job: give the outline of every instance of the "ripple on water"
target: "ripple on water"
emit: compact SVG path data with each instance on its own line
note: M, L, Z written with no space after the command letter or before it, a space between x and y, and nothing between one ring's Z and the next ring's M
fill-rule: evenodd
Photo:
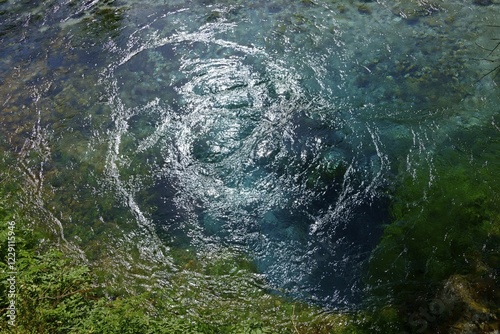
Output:
M161 18L156 18L154 30L137 32L147 37L127 43L125 53L118 44L112 47L119 58L103 77L113 106L116 126L108 162L118 167L114 181L132 197L137 196L138 209L158 227L176 243L208 250L215 244L237 247L250 255L272 286L295 295L336 305L346 305L354 302L360 291L358 279L362 262L378 235L377 226L385 218L378 190L387 167L382 145L377 136L377 127L346 119L338 110L343 108L325 94L333 91L322 78L328 74L322 63L339 56L338 46L322 59L304 59L296 54L278 58L262 38L245 43L233 37L255 27L250 20L235 23L216 18L201 26L193 25L162 37ZM196 12L184 11L180 13L196 23L199 18ZM137 179L149 180L138 187ZM306 72L311 72L310 79L303 81Z
M488 21L488 9L476 8L476 14L467 14L464 5L452 2L430 10L423 4L372 2L362 5L283 1L221 4L191 4L188 9L183 2L166 5L132 1L119 9L92 1L72 8L55 5L47 19L36 14L38 7L27 16L12 11L0 25L0 37L6 46L1 68L14 74L12 54L24 65L31 91L11 88L5 105L10 118L1 125L13 133L42 133L25 120L42 123L50 112L78 135L57 139L62 146L77 137L88 145L69 145L70 154L61 149L53 156L60 162L95 164L97 172L105 164L108 183L139 224L139 230L123 238L139 242L143 258L170 262L152 247L152 241L199 250L207 255L220 245L236 248L248 254L273 288L299 297L335 306L345 306L357 302L362 290L359 277L366 259L387 219L384 190L399 167L413 174L424 165L433 181L433 156L447 140L449 130L476 128L491 120L491 107L485 101L495 82L473 85L478 69L467 61L479 52L471 40L461 38L477 32L478 27L468 31L475 16ZM98 85L88 91L98 95L101 88L111 109L93 107L82 91L95 70L101 71ZM65 35L47 53L41 35L54 35L59 28ZM46 101L29 107L42 94L54 96L55 111L45 111ZM24 86L14 75L1 78L2 89ZM99 160L99 151L89 152L94 142L107 144L107 158ZM12 29L26 29L29 42L17 43ZM58 85L72 75L77 77L71 85L53 87L52 76L59 77ZM24 129L17 129L20 106L24 106ZM67 42L68 58L55 50ZM80 118L76 104L90 114ZM76 63L68 74L63 69Z

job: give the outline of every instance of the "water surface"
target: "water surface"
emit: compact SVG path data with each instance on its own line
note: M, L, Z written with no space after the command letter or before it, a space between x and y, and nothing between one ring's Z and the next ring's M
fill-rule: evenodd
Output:
M0 78L2 147L17 154L20 168L26 177L26 202L54 232L90 259L97 259L111 249L115 269L132 273L131 266L138 266L151 275L159 265L177 270L171 249L182 248L205 255L224 249L237 250L248 255L271 290L330 307L355 308L363 296L362 276L366 260L389 222L390 190L398 174L425 169L432 183L435 159L457 145L449 138L480 135L483 128L496 122L499 98L494 74L483 77L493 66L487 59L498 31L489 25L498 24L499 5L479 6L461 1L436 2L388 1L360 3L257 1L249 3L237 1L139 2L131 1L48 1L36 6L10 1L0 4Z

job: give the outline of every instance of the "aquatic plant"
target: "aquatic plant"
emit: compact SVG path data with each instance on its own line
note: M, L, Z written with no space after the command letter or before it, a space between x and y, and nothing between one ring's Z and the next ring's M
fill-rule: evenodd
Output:
M140 293L132 293L124 285L132 286L141 284L139 280L119 281L123 286L110 285L103 275L113 268L99 268L96 262L92 265L82 260L79 254L46 232L28 224L26 212L14 208L15 190L6 196L4 183L0 190L0 308L4 313L10 302L8 295L8 265L5 258L9 222L15 219L16 227L17 274L16 279L16 326L11 326L5 321L0 321L0 332L5 333L107 333L255 333L365 333L362 325L368 321L353 314L325 314L317 307L283 298L272 292L255 272L255 266L244 255L228 250L223 250L209 254L199 255L192 251L176 249L172 252L179 270L170 272L157 272L148 278L151 285Z
M464 275L468 281L478 283L487 275L498 282L498 260L500 245L500 186L496 180L500 164L500 160L492 154L500 148L496 129L489 127L484 130L484 137L480 138L467 137L467 133L456 134L455 149L445 151L434 161L432 173L422 167L416 174L402 172L392 198L392 223L386 227L381 241L371 256L367 281L371 297L368 303L395 305L403 316L428 305L442 290L448 280L455 275ZM441 325L450 320L442 319L438 321ZM464 159L467 154L474 159Z

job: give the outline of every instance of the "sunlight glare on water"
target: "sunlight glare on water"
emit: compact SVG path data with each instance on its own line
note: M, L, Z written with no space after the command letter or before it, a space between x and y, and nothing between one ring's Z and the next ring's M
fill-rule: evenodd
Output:
M367 123L349 124L341 109L350 117L350 101L337 98L342 88L341 70L345 67L346 56L335 19L318 21L313 32L300 32L299 50L286 36L264 35L258 21L272 29L278 22L259 18L252 9L235 6L215 8L208 14L185 8L170 14L150 14L155 28L147 25L131 33L132 37L140 34L143 38L130 38L124 46L112 44L107 48L119 58L101 75L107 87L116 125L108 156L109 174L133 209L170 235L185 234L200 252L219 244L239 247L253 258L272 286L300 295L339 305L348 303L358 292L355 278L360 272L359 264L373 243L384 213L376 207L381 200L378 191L389 166L376 127ZM319 59L304 48L330 44ZM321 179L321 168L330 168L335 175L331 183ZM142 193L155 194L156 198L145 202L135 198ZM194 26L176 25L175 32L170 28L179 22L203 22ZM281 46L288 57L275 54ZM149 187L140 188L143 179L148 179ZM325 66L329 61L335 70L329 72Z
M199 251L221 244L239 247L251 256L272 286L300 295L336 305L350 304L359 292L356 280L360 272L360 264L379 234L377 229L386 214L378 206L382 199L378 191L388 170L388 161L376 126L356 119L342 78L348 59L336 20L326 15L316 22L312 31L302 30L303 21L312 19L300 16L293 17L294 34L262 34L267 30L273 31L282 18L264 20L251 8L222 6L208 9L208 14L185 8L169 14L150 14L154 28L147 24L132 33L125 46L111 45L110 49L119 59L102 74L109 91L116 124L108 156L108 169L132 209L171 235L186 234ZM152 203L135 199L138 193L156 193ZM319 170L329 168L335 175L332 180L323 180ZM139 190L137 180L149 179L149 188ZM148 205L157 209L147 212ZM187 27L186 22L199 23ZM285 54L276 54L281 47Z
M139 232L131 232L130 241L141 235L142 256L152 261L171 263L169 247L185 247L205 255L222 246L237 249L250 257L271 288L289 295L333 307L354 307L362 296L362 267L389 220L386 195L398 167L413 172L424 164L432 184L434 155L454 130L491 121L494 102L493 81L477 84L475 79L488 69L469 62L482 51L472 47L480 28L466 29L475 18L466 7L455 1L437 7L415 2L393 4L385 1L357 5L318 1L281 2L195 1L188 4L126 1L110 23L106 6L99 12L99 1L86 2L72 9L56 1L44 6L47 13L33 28L33 47L10 45L38 76L31 78L29 89L68 107L65 115L57 115L57 108L34 95L36 110L29 109L29 122L39 125L20 130L6 120L3 126L12 133L30 133L30 139L23 143L14 143L28 153L36 150L45 160L33 166L28 158L23 167L40 190L43 186L43 173L53 155L56 164L64 159L45 143L52 137L64 144L62 132L81 134L78 144L71 143L80 156L68 158L70 167L90 165L98 176L93 195L112 188L119 202L131 212ZM60 56L49 52L38 66L37 35L47 31L66 36L54 41L71 56ZM80 81L95 80L86 101L65 101L81 88L63 85L74 72ZM10 38L9 31L44 8L34 8L31 14L10 15L1 32ZM1 52L3 69L10 71L14 60ZM49 131L50 117L64 119L66 123ZM77 37L81 24L96 41ZM74 104L85 104L85 116L71 109ZM89 13L95 10L102 15L99 27ZM480 101L474 95L487 94L493 102ZM457 29L450 27L455 20L464 20ZM63 223L50 212L62 232ZM8 99L3 105L24 103ZM477 14L487 25L489 16ZM106 157L97 155L103 145ZM104 222L103 213L94 220Z
M112 105L115 128L108 155L108 168L133 210L170 236L184 235L199 252L207 252L218 244L236 247L250 255L271 285L294 295L332 305L343 306L353 304L360 295L359 279L363 262L381 232L380 226L387 221L383 191L390 177L390 156L401 151L393 137L412 133L414 146L420 150L431 151L427 125L401 128L403 134L385 133L382 127L395 113L396 119L441 104L428 92L443 87L419 87L411 97L393 84L399 79L391 67L383 77L384 56L397 64L408 61L419 63L421 55L408 53L392 55L395 49L405 47L389 39L406 39L414 36L413 28L400 20L395 24L404 29L383 35L375 34L384 27L377 21L372 35L356 40L347 22L341 22L332 6L301 8L300 12L293 6L280 5L270 14L259 8L234 4L181 8L168 12L151 12L147 16L151 22L140 26L122 43L112 43L107 47L117 58L102 75ZM372 87L372 76L379 78L386 86ZM358 52L366 49L366 44L373 48L366 56ZM428 157L429 171L432 179L432 157ZM453 86L449 92L451 99L456 92Z

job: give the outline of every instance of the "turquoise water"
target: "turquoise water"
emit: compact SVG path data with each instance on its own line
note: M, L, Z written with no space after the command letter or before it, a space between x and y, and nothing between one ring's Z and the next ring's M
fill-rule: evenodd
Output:
M0 79L2 147L16 154L25 180L26 201L21 205L29 208L63 240L91 260L108 251L116 255L113 266L126 273L136 266L152 274L159 265L176 269L171 249L181 247L209 257L225 247L248 255L271 290L333 308L356 308L363 295L362 275L366 261L389 221L390 190L399 174L426 170L431 188L434 175L434 160L457 145L451 138L480 136L485 126L497 126L499 98L496 73L482 77L495 66L494 40L498 35L499 5L481 6L461 1L435 2L400 1L358 2L308 1L243 1L141 2L131 1L48 1L38 6L9 0L0 4Z

